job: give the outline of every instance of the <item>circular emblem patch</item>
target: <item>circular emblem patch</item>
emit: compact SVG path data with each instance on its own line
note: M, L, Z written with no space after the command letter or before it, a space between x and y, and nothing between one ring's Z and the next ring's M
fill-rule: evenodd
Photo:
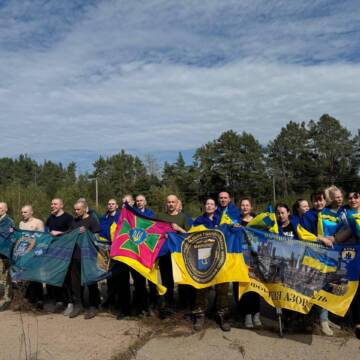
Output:
M226 261L226 245L224 236L222 232L215 230L206 230L200 232L192 233L183 241L182 248L182 256L187 270L192 279L200 284L204 284L210 282L220 270Z
M130 239L137 245L139 245L145 241L147 236L146 232L142 229L138 228L135 228L130 230Z
M22 237L18 239L15 245L13 254L15 257L19 257L23 256L28 253L32 250L36 243L35 238L28 236L22 236Z

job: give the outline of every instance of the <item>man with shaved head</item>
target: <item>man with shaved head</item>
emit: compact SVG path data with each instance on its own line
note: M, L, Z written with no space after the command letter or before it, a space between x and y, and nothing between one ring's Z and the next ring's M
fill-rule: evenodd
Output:
M12 296L11 280L9 272L10 264L8 259L4 256L0 254L0 311L7 309L10 303ZM0 202L0 231L2 236L6 238L10 236L11 232L13 231L14 223L12 219L7 215L8 207L5 202Z
M44 232L44 223L39 219L33 217L33 209L31 205L26 205L22 207L21 212L22 221L20 221L19 225L19 229L22 230L37 231ZM43 309L43 285L39 282L31 281L28 285L26 291L26 297L31 304L36 304L37 309Z
M51 208L51 214L48 218L46 222L46 226L52 236L57 236L69 230L71 226L73 219L71 215L67 213L63 210L64 206L64 201L60 198L54 198L51 202L50 210Z
M38 231L43 232L44 230L44 224L41 220L34 217L33 216L33 209L31 205L26 205L22 207L21 212L22 221L20 221L19 225L19 229L24 230L34 231Z
M46 227L47 231L49 231L51 235L56 236L60 235L65 232L70 230L71 225L73 220L72 216L64 211L64 201L60 198L54 198L51 202L50 211L51 213L46 222ZM62 311L64 306L65 290L64 288L53 286L48 284L46 285L48 299L53 303L53 312L58 312Z
M136 196L135 201L135 205L134 209L142 215L149 217L154 217L154 215L153 211L149 208L147 206L147 202L145 196L141 194L140 194Z
M85 304L83 294L84 287L81 286L81 248L76 243L69 268L69 275L65 284L68 294L69 303L64 315L73 318L77 317L82 311L83 305L88 305L84 315L84 319L91 319L97 315L98 307L100 304L100 293L96 283L87 286L89 293L89 304ZM101 229L98 221L94 217L89 214L87 203L84 201L78 200L74 205L74 219L71 225L71 230L78 229L81 234L88 230L94 233L99 233Z
M169 314L173 313L174 299L174 283L172 269L171 256L169 252L159 258L159 264L161 275L163 285L167 288L167 292L164 296L160 298L162 302L160 305L160 316L163 318L167 317ZM181 212L179 212L179 200L177 196L172 194L167 197L166 202L166 212L158 216L159 219L172 223L173 230L180 232L185 233L189 228L186 216Z

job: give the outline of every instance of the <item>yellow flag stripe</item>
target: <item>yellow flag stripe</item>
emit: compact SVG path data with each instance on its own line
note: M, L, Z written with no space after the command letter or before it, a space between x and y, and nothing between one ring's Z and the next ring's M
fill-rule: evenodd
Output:
M320 271L321 272L325 273L336 272L336 267L327 265L316 259L308 256L304 256L302 263L303 264L307 266L311 267Z
M226 261L215 277L208 283L204 284L200 284L194 281L191 277L187 270L181 253L172 253L171 255L172 261L174 282L180 284L188 284L198 289L200 289L212 286L216 284L228 282L249 282L250 280L248 274L248 268L245 262L242 254L227 253L226 257Z

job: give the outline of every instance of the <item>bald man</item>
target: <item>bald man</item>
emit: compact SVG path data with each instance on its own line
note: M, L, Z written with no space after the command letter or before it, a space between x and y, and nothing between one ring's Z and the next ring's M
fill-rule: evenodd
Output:
M160 305L160 317L164 318L173 313L174 299L174 282L173 278L171 258L170 253L167 253L159 258L159 265L163 284L167 289L166 294L159 299L163 302ZM179 212L179 200L177 196L172 194L167 197L166 202L166 212L158 216L159 219L166 221L171 223L173 228L175 231L185 233L189 228L188 224L187 219L184 213ZM183 300L181 295L182 291L179 290L180 300Z
M0 254L0 311L7 309L10 304L13 295L11 285L11 280L10 276L9 271L10 266L9 261L6 257ZM13 220L7 215L8 209L8 205L4 202L0 202L0 232L3 237L7 238L13 230L14 224Z
M21 212L22 221L20 221L19 225L19 229L24 230L34 231L38 231L43 232L44 230L44 224L41 220L34 217L33 216L33 209L31 205L26 205L22 207Z
M49 231L51 235L56 236L60 235L65 232L69 231L73 220L72 216L64 211L64 201L60 198L55 198L51 200L50 211L50 215L46 222L46 227L47 231ZM58 287L48 284L46 285L48 299L52 305L52 311L56 313L60 312L64 309L65 295L66 292L64 287Z
M134 209L140 214L149 217L154 217L154 213L151 209L147 207L147 202L145 196L141 194L140 194L136 196Z
M44 223L39 219L33 217L33 209L31 205L26 205L22 207L21 212L22 221L20 221L19 226L19 230L37 231L44 232ZM31 281L28 285L26 291L26 297L30 303L35 305L37 309L43 309L43 287L42 283Z

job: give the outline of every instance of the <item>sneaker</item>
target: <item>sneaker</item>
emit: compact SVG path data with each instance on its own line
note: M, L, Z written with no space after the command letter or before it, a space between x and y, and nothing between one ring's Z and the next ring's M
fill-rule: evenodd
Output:
M81 314L82 310L82 309L81 305L77 304L75 304L72 311L69 316L69 318L74 318Z
M68 304L64 312L63 313L64 316L69 316L72 312L74 308L74 304L72 303L68 303Z
M329 322L327 321L321 321L320 325L321 329L322 332L327 336L333 336L334 334L332 330L331 330L329 326Z
M89 309L87 309L84 315L84 318L85 320L94 318L97 314L98 311L96 307L91 306Z
M252 316L251 314L246 314L245 316L245 320L244 322L245 328L251 329L249 328L254 328L253 319L252 321Z
M61 313L63 311L64 307L64 303L62 302L57 302L56 301L55 306L53 310L54 313Z
M72 312L74 308L74 304L72 303L68 303L67 307L63 313L64 316L69 316Z
M36 302L35 307L37 310L43 310L44 308L44 304L42 300L40 300Z
M231 330L231 326L229 322L225 319L224 315L218 315L218 323L221 329L225 332L227 332Z
M262 323L260 317L260 313L258 312L259 313L255 313L252 320L253 320L253 325L256 327L262 327Z
M203 315L197 315L196 314L195 319L193 326L194 331L200 331L204 328L205 322L205 316Z

